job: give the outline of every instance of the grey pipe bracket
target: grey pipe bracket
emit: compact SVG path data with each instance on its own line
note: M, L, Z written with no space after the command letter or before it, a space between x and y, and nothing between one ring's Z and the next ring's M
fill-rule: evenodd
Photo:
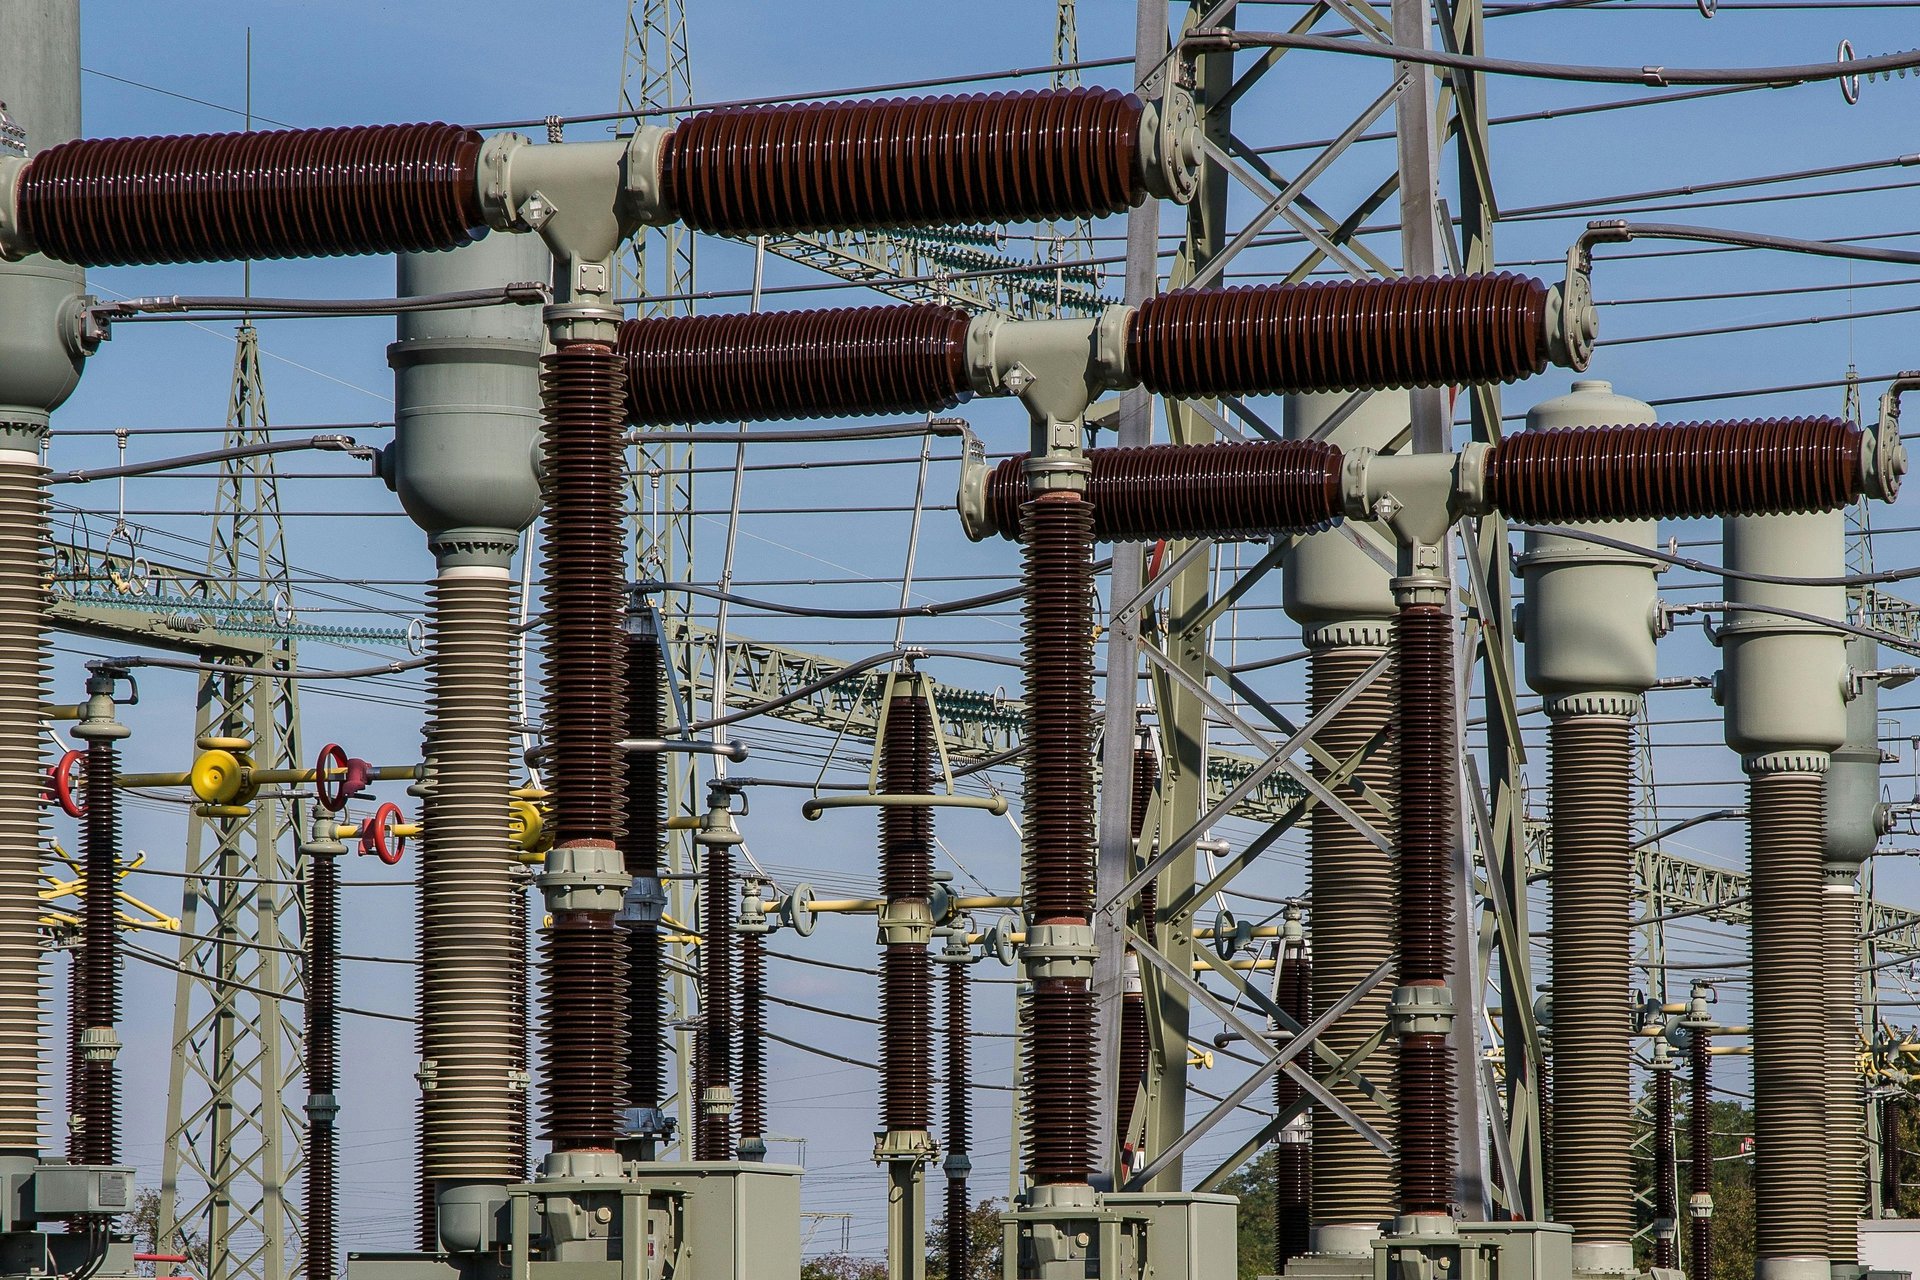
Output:
M735 763L745 762L751 753L746 745L737 741L715 742L692 739L657 739L626 739L617 743L617 748L627 753L648 754L677 753L722 756Z
M1920 389L1920 371L1904 371L1895 375L1881 396L1879 420L1872 434L1871 447L1863 451L1863 489L1872 497L1891 502L1896 495L1907 467L1907 456L1899 428L1901 395L1906 391Z
M1004 815L1009 807L1004 796L971 796L930 793L867 793L812 798L803 803L802 814L808 821L816 821L825 810L860 807L909 807L979 809L996 816Z

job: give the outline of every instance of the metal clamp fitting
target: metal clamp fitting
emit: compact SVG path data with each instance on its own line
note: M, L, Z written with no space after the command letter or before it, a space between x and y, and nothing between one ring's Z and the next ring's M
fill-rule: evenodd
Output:
M1190 201L1197 190L1201 161L1201 149L1197 108L1190 91L1178 85L1169 85L1162 98L1147 103L1143 114L1140 144L1141 163L1149 191L1155 196L1184 204Z
M1396 987L1387 1010L1395 1034L1399 1036L1424 1035L1446 1035L1450 1033L1456 1012L1450 989L1439 986Z
M937 1144L926 1130L890 1130L877 1135L873 1151L873 1158L876 1163L930 1163L938 1154Z
M311 1123L317 1126L332 1127L340 1110L336 1095L329 1093L310 1093L304 1107Z
M635 876L624 893L621 907L615 918L617 923L625 925L658 925L663 918L667 900L661 880L656 876Z
M117 1057L122 1046L112 1026L94 1026L81 1029L79 1036L79 1046L84 1060L95 1062L113 1062Z
M933 929L933 914L927 901L923 899L900 899L883 903L877 913L877 942L883 945L926 945L931 941Z
M17 261L35 252L35 245L19 226L18 203L18 187L29 161L26 157L8 155L0 157L0 260Z
M708 1086L703 1090L700 1103L702 1114L708 1116L731 1116L735 1109L735 1099L732 1089L726 1085Z
M622 853L611 842L579 841L557 847L549 853L537 882L551 911L594 911L617 912L622 908L625 893L632 883L624 869Z
M629 141L623 158L621 199L626 213L632 220L644 225L664 225L675 220L678 214L666 205L661 172L664 143L670 131L658 127L644 125L637 128Z
M1021 952L1026 962L1028 977L1035 979L1079 978L1091 979L1097 950L1091 925L1035 925L1028 928Z

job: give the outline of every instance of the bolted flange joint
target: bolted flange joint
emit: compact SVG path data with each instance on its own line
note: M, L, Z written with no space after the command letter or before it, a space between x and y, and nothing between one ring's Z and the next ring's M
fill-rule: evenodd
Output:
M1403 1037L1419 1035L1450 1035L1456 1011L1449 989L1443 986L1403 986L1395 989L1388 1006L1388 1013L1395 1035Z
M973 1168L971 1160L965 1153L956 1152L948 1155L942 1163L942 1171L949 1180L965 1180L970 1176Z
M730 1086L726 1085L707 1086L701 1093L700 1106L702 1115L710 1117L731 1117L735 1110L735 1096Z
M121 1044L112 1026L94 1026L81 1029L79 1037L79 1046L84 1060L94 1062L112 1062L116 1060L121 1048Z
M309 1093L304 1108L311 1123L316 1126L333 1127L341 1107L335 1094L329 1093Z
M583 840L558 846L549 853L537 882L545 897L548 910L555 912L584 911L619 912L632 879L625 873L622 854L611 842Z
M877 911L877 931L876 942L882 945L927 945L932 940L934 920L930 906L925 899L910 898L884 902Z
M1064 925L1049 924L1029 926L1021 950L1029 979L1092 979L1096 950L1092 925L1078 924Z
M622 1131L628 1136L666 1140L670 1138L676 1126L676 1119L660 1107L634 1107L625 1109L622 1116Z
M922 1164L931 1163L938 1155L938 1146L927 1130L888 1130L876 1135L873 1158L876 1163L905 1163Z
M1163 97L1147 103L1143 116L1140 141L1141 163L1149 193L1159 198L1187 204L1197 192L1202 153L1197 107L1191 93L1183 86L1169 85Z

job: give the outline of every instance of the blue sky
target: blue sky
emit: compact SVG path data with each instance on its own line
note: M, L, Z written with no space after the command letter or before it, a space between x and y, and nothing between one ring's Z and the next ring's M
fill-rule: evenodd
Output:
M624 10L622 3L207 3L167 7L95 0L84 11L85 131L95 136L236 129L247 27L253 27L253 106L261 124L316 125L427 119L478 122L606 111L617 103ZM1914 150L1911 81L1870 84L1852 108L1831 84L1498 127L1493 144L1496 185L1505 211L1898 156ZM688 20L696 98L705 101L873 84L1050 62L1053 5L1035 0L954 6L701 0ZM1872 375L1918 364L1913 314L1609 348L1606 339L1915 304L1913 285L1690 303L1607 305L1593 375L1655 401L1840 378L1850 361ZM735 579L777 599L822 599L884 605L897 594L916 468L878 463L860 468L749 471L744 518ZM1519 14L1489 24L1492 54L1565 61L1718 66L1819 61L1847 36L1865 56L1912 42L1904 10L1722 8L1718 18L1629 0L1617 10ZM344 459L284 459L289 544L306 618L394 627L422 614L430 558L391 495ZM62 434L130 427L135 459L208 446L205 438L143 436L142 428L219 425L227 402L231 325L122 325L55 422ZM405 1026L347 1019L343 1237L350 1247L395 1247L409 1238L413 1048ZM852 1248L872 1252L882 1243L881 1176L867 1161L876 1109L870 1071L773 1045L773 1129L806 1139L808 1211L853 1214ZM263 324L268 401L275 423L379 423L392 412L383 319ZM1739 252L1637 260L1604 256L1595 285L1602 301L1907 279L1914 270ZM1242 103L1235 132L1257 147L1330 137L1385 84L1385 65L1295 54ZM859 813L800 823L794 792L772 792L746 823L750 848L781 877L854 888L873 879L871 824ZM1737 801L1737 769L1703 693L1655 695L1663 816ZM128 971L126 1154L156 1183L173 977L137 964ZM1914 187L1649 215L1822 238L1914 230ZM420 720L417 678L306 697L307 754L331 739L362 755L411 760ZM153 555L192 565L202 559L213 486L204 474L130 482L126 502ZM146 678L126 756L134 768L184 768L193 691L186 675ZM935 600L986 589L971 576L1009 572L1010 552L966 544L937 509L922 534L917 594ZM387 259L257 264L252 287L269 296L382 296L393 288ZM349 891L346 950L367 956L411 953L410 892L370 886ZM732 626L744 634L850 657L887 646L892 626L765 618L737 609ZM1010 824L969 815L940 821L958 864L996 889L1014 886L1017 844ZM97 270L90 285L104 297L237 291L237 265ZM871 1017L872 984L857 976L776 963L773 985L782 996ZM1574 215L1502 225L1500 255L1551 279L1581 221ZM865 1062L873 1058L872 1027L781 1006L770 1015L776 1033ZM1501 80L1489 92L1494 116L1643 95L1647 92ZM827 740L773 727L742 734L761 751L747 772L811 778ZM908 625L907 638L1012 652L1018 617L1006 606L992 617ZM1341 212L1386 174L1393 148L1373 142L1342 158L1314 194ZM983 1101L975 1157L977 1194L1004 1194L1009 1136L1004 1094ZM1675 406L1664 418L1838 411L1837 390ZM1231 626L1240 657L1294 647L1274 591L1258 594ZM1100 0L1080 6L1082 57L1130 52L1133 6ZM348 1001L394 1012L409 1008L410 973L397 965L348 965ZM183 819L177 806L138 806L129 835L161 867L180 866ZM870 936L859 922L833 921L805 942L783 935L774 945L841 962L871 963ZM699 577L715 577L728 477L714 472L699 482ZM700 289L738 291L749 283L751 251L736 244L701 244ZM1298 841L1285 844L1245 886L1269 897L1299 891L1303 863ZM89 513L60 527L101 538L114 521L115 491L101 484L58 494ZM1696 629L1662 643L1662 674L1700 676L1718 664ZM981 403L965 411L995 449L1022 446L1021 422L1004 404ZM111 462L111 437L56 434L56 469ZM1733 955L1738 939L1706 926L1686 926L1668 944L1685 955ZM1911 168L1766 188L1766 194L1920 181ZM1691 833L1699 856L1738 865L1741 833L1729 825ZM1017 673L978 665L938 667L941 678L980 688L1017 685ZM1506 393L1509 413L1564 390L1570 375L1558 370ZM1258 1121L1248 1115L1202 1144L1189 1169L1228 1153ZM78 697L79 658L102 647L63 639L58 696ZM977 1018L988 1032L1009 1030L1007 986L984 988ZM1283 27L1298 15L1294 5L1242 3L1243 28ZM986 1037L976 1052L981 1078L1005 1082L1009 1042ZM844 305L873 299L846 290L771 298L769 307ZM1718 528L1699 523L1662 530L1713 560ZM1911 872L1895 861L1880 881L1886 897L1920 902ZM1291 263L1284 247L1241 260L1246 282ZM910 444L827 449L844 460L902 458ZM954 466L936 460L925 501L949 504ZM1715 596L1691 574L1664 580L1674 600ZM1881 565L1911 560L1912 537L1881 538ZM1904 799L1913 758L1903 745L1888 785ZM315 665L359 665L364 654L315 647ZM770 286L820 279L775 259ZM750 462L800 461L801 450L766 446ZM1300 695L1283 667L1268 688L1282 702ZM1232 1068L1224 1059L1198 1083L1220 1093ZM1097 253L1118 253L1115 223L1100 225ZM164 906L176 882L148 880L140 888ZM698 463L723 469L732 451L709 446ZM1127 83L1123 67L1088 75L1089 82ZM604 137L604 125L579 125L569 138ZM837 1245L838 1225L826 1225L814 1245ZM842 745L835 764L865 769Z

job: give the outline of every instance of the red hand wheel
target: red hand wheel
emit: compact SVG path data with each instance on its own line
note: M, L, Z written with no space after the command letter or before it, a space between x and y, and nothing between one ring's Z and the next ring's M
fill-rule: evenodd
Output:
M324 810L336 814L344 808L347 799L346 795L348 758L343 748L337 744L329 743L320 750L315 769L314 782L317 801ZM329 773L338 775L330 779Z
M55 798L63 811L70 816L77 818L86 816L88 807L74 800L74 792L80 766L85 758L85 753L79 749L66 751L50 771L50 779Z
M393 827L405 818L398 804L388 802L380 805L373 816L363 822L360 835L360 854L377 856L385 865L396 865L403 859L406 837L394 834Z

